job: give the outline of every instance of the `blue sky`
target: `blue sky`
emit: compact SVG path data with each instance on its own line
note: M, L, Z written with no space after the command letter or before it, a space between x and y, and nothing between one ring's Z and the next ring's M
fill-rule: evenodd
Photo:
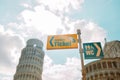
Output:
M74 20L79 19L84 19L89 21L89 20L94 22L99 25L106 30L107 35L106 37L107 41L118 40L120 40L120 34L119 36L120 32L120 11L119 7L120 5L120 1L118 0L108 0L110 1L104 0L85 0L84 4L82 5L82 9L69 14L69 17ZM79 57L78 51L74 50L77 51L74 54L75 57ZM69 49L68 51L67 49L66 54L67 54L67 50L68 52L69 54L66 56L72 57L71 56L69 52ZM56 59L57 61L54 62L58 63L62 62ZM54 55L49 55L53 57L53 59L56 58ZM65 54L60 54L61 56ZM63 52L61 51L60 51L61 53ZM64 60L65 59L61 60L64 61Z
M82 33L82 35L81 35L83 43L88 42L101 42L103 47L104 45L104 38L107 38L107 41L118 40L120 40L120 8L120 0L52 0L54 1L48 0L17 0L12 0L11 2L8 0L0 0L0 44L2 45L0 48L0 56L1 54L0 61L0 80L12 80L18 63L21 51L21 49L25 47L26 44L25 44L28 39L33 38L37 38L43 41L44 45L44 50L46 55L45 58L43 77L43 80L51 80L49 79L56 80L62 79L71 80L81 80L79 74L81 74L80 70L81 68L80 61L80 57L78 49L74 49L52 50L46 50L46 45L47 37L48 35L67 34L76 33L76 29L81 29ZM69 71L73 71L74 74L66 74L67 71L69 73ZM93 60L85 60L85 63L91 62ZM64 78L63 75L70 76L72 77L70 78L64 76ZM56 78L55 79L55 75L60 75L60 77L56 76ZM51 70L54 69L54 71Z
M120 8L119 10L120 5L120 1L118 0L85 0L85 3L84 3L81 11L77 11L73 12L70 16L72 16L72 19L84 19L92 21L96 23L102 27L107 31L107 37L108 41L115 40L120 40L120 34L119 36L120 30L119 32L120 28Z

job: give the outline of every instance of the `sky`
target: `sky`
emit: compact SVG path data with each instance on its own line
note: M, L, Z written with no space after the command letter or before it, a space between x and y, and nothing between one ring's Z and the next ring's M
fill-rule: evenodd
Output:
M0 45L1 43L0 50L0 80L12 80L16 70L16 67L18 64L21 53L21 50L25 47L26 43L26 41L32 38L36 38L42 41L44 44L43 51L44 49L45 54L43 70L43 74L42 76L43 80L81 80L81 64L80 57L78 49L72 49L52 50L46 50L47 36L50 35L71 34L76 34L77 29L81 29L81 35L82 41L83 43L92 42L101 42L103 48L105 42L104 40L106 37L107 41L120 40L120 8L119 10L120 4L120 0L11 0L13 1L5 0L0 0ZM89 59L90 60L84 60L85 64L90 63L88 62L94 61Z

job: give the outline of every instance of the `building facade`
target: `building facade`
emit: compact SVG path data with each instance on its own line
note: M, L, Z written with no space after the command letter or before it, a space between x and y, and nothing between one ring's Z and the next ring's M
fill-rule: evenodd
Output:
M41 41L37 39L31 39L27 41L27 44L25 48L24 47L21 53L21 56L19 60L19 64L17 66L16 72L14 76L14 80L42 80L43 63L44 59L44 52L42 48L43 48L43 44L42 41Z
M104 50L104 58L90 63L86 65L85 66L86 76L86 80L120 80L120 41L116 40L116 41L107 42L104 47L103 52Z
M103 59L95 61L90 63L85 66L86 72L87 73L86 76L86 80L120 80L120 58L103 58Z

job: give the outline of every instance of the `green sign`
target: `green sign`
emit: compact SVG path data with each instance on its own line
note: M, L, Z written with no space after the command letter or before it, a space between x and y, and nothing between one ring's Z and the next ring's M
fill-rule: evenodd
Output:
M103 52L101 47L101 43L99 42L95 42L93 43L83 43L83 48L85 59L94 59L103 58L104 57Z

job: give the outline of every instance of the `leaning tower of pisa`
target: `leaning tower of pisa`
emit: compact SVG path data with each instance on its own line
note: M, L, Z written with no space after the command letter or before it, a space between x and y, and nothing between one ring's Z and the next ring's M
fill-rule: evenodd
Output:
M14 80L42 80L42 75L43 65L44 57L44 53L42 49L43 48L43 44L42 41L41 41L37 39L31 39L27 41L27 44L25 48L24 47L21 53L21 56L19 60L19 62L17 66L16 72L14 76Z

